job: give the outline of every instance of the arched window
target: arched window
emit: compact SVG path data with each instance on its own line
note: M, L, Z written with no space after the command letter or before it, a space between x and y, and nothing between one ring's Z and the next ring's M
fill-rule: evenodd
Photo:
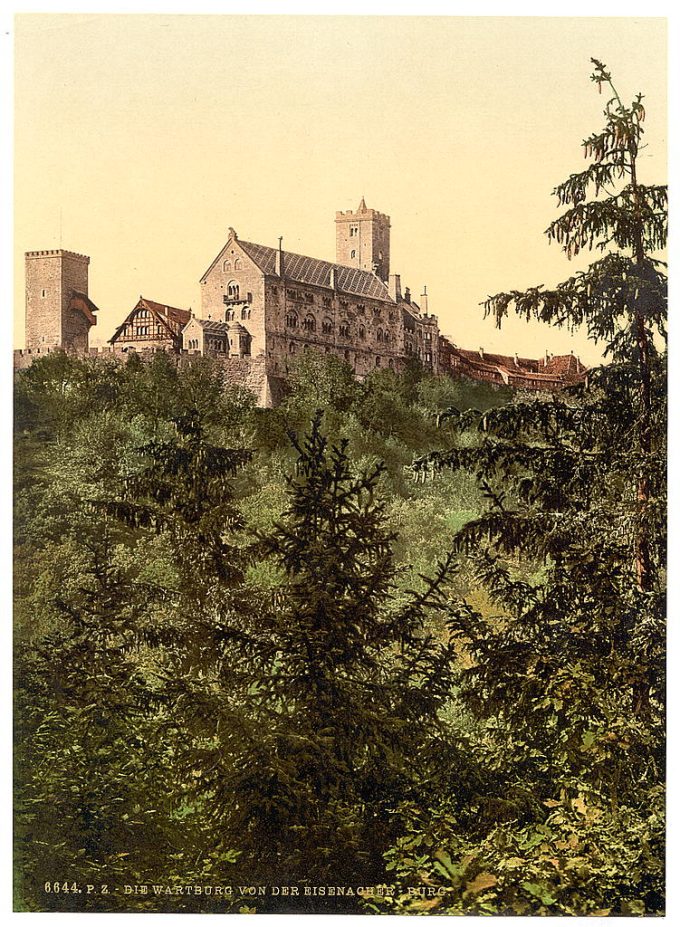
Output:
M289 353L292 354L296 353L296 345L294 342L290 342L289 347Z
M314 315L308 314L303 321L303 327L305 331L312 332L316 332L316 321Z
M322 332L327 335L332 334L333 330L333 321L327 317L322 320Z
M229 299L238 300L240 290L239 285L237 281L230 281L227 286L227 295Z
M340 337L346 338L350 338L350 329L349 322L345 320L340 322L339 331Z
M286 315L286 327L293 328L297 328L298 324L298 316L293 310Z
M360 340L365 340L366 333L365 331L365 327L362 325L360 325L358 331L358 335Z
M249 316L249 310L245 307L243 307L241 311L241 320L246 320Z
M382 343L383 339L383 333L382 329L379 328L377 331L377 341Z
M380 356L376 356L375 361L375 365L376 367L380 367L381 365L381 358Z
M234 263L234 269L237 270L241 268L241 263L242 263L239 257L236 257Z
M223 264L223 271L226 272L231 271L232 267L231 261L229 260L225 260Z

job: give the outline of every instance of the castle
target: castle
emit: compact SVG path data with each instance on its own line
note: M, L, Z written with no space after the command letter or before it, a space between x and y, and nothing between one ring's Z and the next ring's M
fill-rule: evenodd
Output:
M201 315L142 297L116 330L103 353L118 356L133 352L170 351L180 356L209 355L221 358L231 379L255 390L261 405L272 405L296 355L308 351L335 356L349 364L359 379L378 368L402 369L414 357L429 371L529 389L557 389L583 378L586 370L573 354L536 360L461 349L440 333L437 316L429 313L426 287L417 304L397 274L390 273L390 217L367 207L363 197L356 211L336 212L336 263L285 251L279 238L278 248L241 240L234 229L229 229L227 241L201 277ZM23 360L54 350L87 353L89 328L96 323L97 308L88 296L88 257L61 250L26 253L26 352L18 352Z

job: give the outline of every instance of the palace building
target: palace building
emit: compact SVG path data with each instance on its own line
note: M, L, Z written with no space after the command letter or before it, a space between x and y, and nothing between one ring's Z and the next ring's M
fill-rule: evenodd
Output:
M278 248L242 240L231 228L226 242L201 279L201 320L193 319L183 333L183 349L190 351L204 351L209 338L218 351L233 356L266 357L269 374L285 378L292 357L308 350L337 356L349 364L359 378L379 367L399 369L410 355L419 358L428 369L438 370L438 318L427 313L427 296L422 309L411 297L408 288L402 293L400 277L389 273L390 218L366 206L363 198L356 212L336 213L337 247L336 263L283 250L281 240Z

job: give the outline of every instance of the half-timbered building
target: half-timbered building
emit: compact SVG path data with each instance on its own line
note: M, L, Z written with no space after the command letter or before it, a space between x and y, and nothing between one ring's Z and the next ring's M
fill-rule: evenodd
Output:
M140 296L136 305L117 329L109 341L115 348L140 351L145 350L168 350L179 352L182 348L182 331L191 318L190 311L165 305Z

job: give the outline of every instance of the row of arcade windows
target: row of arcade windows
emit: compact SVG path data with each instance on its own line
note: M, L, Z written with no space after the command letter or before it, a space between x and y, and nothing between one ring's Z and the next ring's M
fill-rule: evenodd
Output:
M300 325L297 313L290 312L286 315L285 322L287 328L294 329L301 327L303 331L311 333L317 331L317 325L315 317L311 314L306 316ZM377 342L388 344L395 339L389 331L379 328L376 333ZM334 329L333 322L329 317L322 320L321 330L323 334L328 335L332 334ZM339 323L339 333L341 337L350 337L351 330L349 321L344 320ZM361 341L366 340L366 329L363 324L358 327L358 336Z

